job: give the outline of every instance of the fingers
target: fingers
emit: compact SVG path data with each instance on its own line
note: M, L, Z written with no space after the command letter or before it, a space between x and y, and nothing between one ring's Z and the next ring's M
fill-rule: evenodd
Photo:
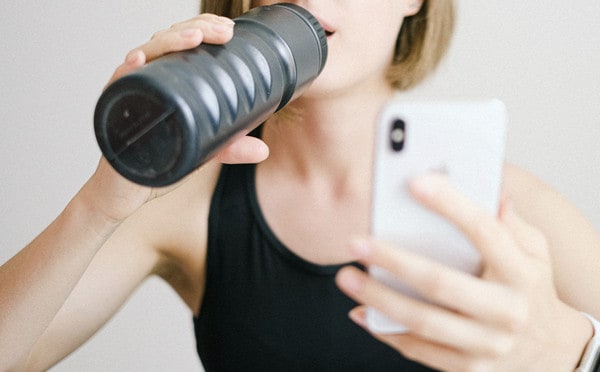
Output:
M138 69L144 65L146 61L146 57L142 51L138 50L132 50L127 56L123 64L117 67L106 86L108 86L114 81L125 75Z
M424 340L431 342L476 354L485 355L497 353L511 347L511 337L499 328L489 326L485 323L466 317L458 315L451 311L405 296L378 282L369 278L365 273L353 267L348 267L340 270L337 279L341 289L352 298L357 301L378 309L394 320L408 327L410 333Z
M163 55L170 53L193 48L197 46L201 43L216 44L223 44L227 42L232 38L234 22L227 18L218 16L211 14L202 14L187 21L175 24L171 28L157 32L153 36L151 40L135 49L142 51L146 55L146 59L150 61Z
M500 285L492 282L488 282L430 260L409 251L400 249L385 243L375 243L365 240L356 240L350 246L357 259L367 266L377 266L397 277L406 285L413 289L425 299L431 302L473 318L479 319L491 324L502 326L509 324L519 324L526 312L526 304L520 296ZM387 301L386 295L372 300ZM391 292L392 297L397 292Z
M412 335L409 334L405 335L382 335L378 337L381 341L398 350L407 358L421 363L431 368L442 371L493 371L493 355L486 357L481 355L473 354L466 355L459 350L446 346L433 343Z
M423 258L414 254L384 245L372 245L371 253L367 253L366 243L360 243L364 246L353 251L363 251L357 254L357 259L368 266L375 265L384 269L401 280L406 285L415 290L431 304L410 298L397 292L365 274L357 271L342 270L336 279L340 289L358 302L376 308L410 329L428 332L430 328L437 329L436 324L443 319L445 328L455 323L457 329L464 326L447 319L457 317L474 319L500 329L515 330L522 325L528 314L527 301L520 294L496 283L488 282ZM447 340L453 336L447 335Z
M482 208L452 186L448 178L437 174L425 174L417 177L409 184L409 188L415 198L423 205L446 219L457 227L472 243L480 252L487 269L493 269L496 273L503 274L505 281L519 280L522 268L522 260L523 254L513 238L509 229L497 218L496 214Z
M375 338L382 342L399 351L406 357L410 359L440 370L460 370L464 357L457 349L442 346L428 341L424 341L412 334L401 334L397 335L391 334L378 334L369 332L366 320L366 309L363 305L355 308L349 313L349 317L357 324L361 326Z
M267 158L269 154L269 149L263 141L257 138L249 136L244 136L237 139L218 153L216 157L219 162L228 164L255 163L261 162Z
M353 267L342 268L336 277L336 283L343 292L360 304L375 308L409 329L405 334L371 334L378 339L412 359L442 370L506 370L511 361L516 360L515 353L530 344L553 320L541 321L539 329L532 329L532 323L544 318L539 316L553 308L556 295L552 290L551 266L547 244L543 234L523 220L512 208L509 202L504 201L498 214L481 208L451 185L449 180L440 175L425 175L415 179L408 187L419 202L456 226L481 253L484 268L480 277L473 276L420 255L416 252L400 249L385 243L364 239L355 241L350 248L356 259L368 267L376 266L386 271L404 284L417 292L418 296L401 293L384 283ZM364 327L366 323L363 307L351 311L350 318Z
M518 242L521 249L525 254L549 264L551 260L546 237L539 231L522 219L514 210L511 203L509 201L505 201L501 206L500 220L506 225L513 235L516 242Z
M229 41L233 35L234 22L227 18L218 16L211 14L202 14L187 21L175 24L171 28L157 32L153 36L148 42L130 51L127 55L123 64L116 69L108 84L109 84L121 77L142 67L146 63L166 54L189 49L196 47L201 43L218 44L223 44Z

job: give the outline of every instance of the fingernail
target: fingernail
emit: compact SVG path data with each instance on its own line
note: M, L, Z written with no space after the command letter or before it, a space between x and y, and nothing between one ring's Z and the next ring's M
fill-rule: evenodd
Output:
M354 253L359 257L357 258L362 258L366 257L370 255L372 251L372 249L371 245L369 241L363 238L356 238L350 242L350 247L353 253Z
M340 285L347 291L354 294L359 293L362 287L362 283L360 279L356 274L351 271L345 271L340 274L339 280L340 278Z
M125 61L128 64L135 64L135 62L137 62L139 58L139 51L137 50L133 50L127 54Z
M218 17L216 20L221 23L224 24L233 26L235 23L232 19L225 17Z
M409 188L413 194L419 198L424 199L430 198L437 192L437 188L436 183L432 175L418 175L409 182Z
M358 307L353 309L348 313L349 318L355 323L360 326L367 329L366 316L365 312L363 308Z
M216 32L222 33L230 31L233 29L233 23L229 24L221 23L216 23L212 25L212 29Z

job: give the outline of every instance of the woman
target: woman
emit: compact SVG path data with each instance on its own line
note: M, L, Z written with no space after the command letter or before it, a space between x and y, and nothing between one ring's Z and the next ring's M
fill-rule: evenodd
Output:
M426 174L409 185L417 200L459 226L481 251L485 267L481 278L470 277L368 238L370 181L374 123L382 106L396 91L414 86L435 67L446 47L452 26L452 2L446 1L377 0L315 1L295 1L315 14L328 32L329 57L325 70L305 94L288 106L288 115L274 116L261 127L260 139L249 137L238 140L172 190L150 190L130 183L118 176L102 158L96 172L47 230L0 269L0 357L9 369L44 370L78 347L106 322L139 284L151 274L163 277L193 311L199 353L206 369L424 370L428 367L447 370L574 370L593 329L580 310L600 318L600 305L589 292L600 273L586 262L597 262L599 237L592 227L561 198L530 175L509 165L504 176L504 200L499 216L488 215L456 192L444 179ZM158 33L147 43L129 53L124 64L117 68L113 80L164 54L204 43L223 44L231 38L233 24L226 18L205 14ZM357 261L364 265L376 264L391 270L439 306L418 302L393 293L370 280L357 266L344 264ZM349 321L364 325L364 308L351 300L379 308L412 330L404 335L370 335ZM241 2L203 1L203 11L234 17L247 7ZM252 1L254 7L273 1ZM247 162L259 165L220 165Z

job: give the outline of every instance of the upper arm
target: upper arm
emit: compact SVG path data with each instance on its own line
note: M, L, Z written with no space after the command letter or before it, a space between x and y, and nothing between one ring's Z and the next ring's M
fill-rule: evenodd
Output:
M514 166L507 165L505 169L503 189L505 193L516 210L526 221L540 230L547 239L552 260L555 284L560 297L576 309L594 314L600 317L600 288L597 284L600 280L600 235L594 227L576 208L557 192L529 173Z

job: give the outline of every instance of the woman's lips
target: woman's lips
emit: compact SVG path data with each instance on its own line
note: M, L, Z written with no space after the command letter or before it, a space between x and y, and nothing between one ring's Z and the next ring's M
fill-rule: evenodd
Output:
M328 38L335 33L335 31L332 26L331 26L325 21L317 16L316 17L317 21L319 22L321 26L324 30L327 38Z

